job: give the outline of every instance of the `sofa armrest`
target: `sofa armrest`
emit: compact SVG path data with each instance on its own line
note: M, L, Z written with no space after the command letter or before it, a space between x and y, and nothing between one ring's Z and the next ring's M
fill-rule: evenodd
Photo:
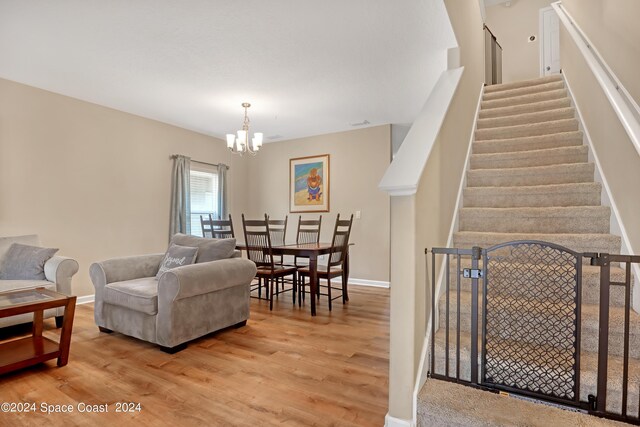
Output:
M158 293L159 301L172 301L213 292L232 287L249 285L255 276L257 270L254 262L241 258L229 258L227 259L188 265L172 269L163 274L160 278L158 286Z
M44 264L44 272L47 280L56 284L56 289L57 291L66 295L72 295L71 282L73 275L77 273L79 269L79 265L77 261L71 258L60 256L53 256Z
M90 268L90 275L94 286L99 285L103 286L109 283L124 281L147 277L152 277L156 275L164 254L152 254L148 255L135 256L116 258L92 264Z

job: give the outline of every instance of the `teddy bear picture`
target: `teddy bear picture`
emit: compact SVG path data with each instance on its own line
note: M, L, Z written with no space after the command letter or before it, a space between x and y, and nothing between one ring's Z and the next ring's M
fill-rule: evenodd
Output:
M329 209L328 201L329 163L329 155L323 155L294 159L290 159L290 181L291 189L290 200L291 204L290 209L291 212L327 212Z

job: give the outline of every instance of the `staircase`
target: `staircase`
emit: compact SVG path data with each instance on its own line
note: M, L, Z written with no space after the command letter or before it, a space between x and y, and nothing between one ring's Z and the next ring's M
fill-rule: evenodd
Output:
M538 240L552 242L579 252L597 252L620 253L621 237L610 234L610 207L601 206L601 185L594 181L594 164L588 161L589 148L583 144L583 134L561 75L486 87L477 123L462 207L459 212L459 231L454 234L453 244L455 248L488 247L504 242L519 240ZM612 422L515 399L507 399L459 385L429 379L418 396L418 425L549 425L548 420L556 420L555 425L608 425ZM580 392L581 400L587 401L587 395L596 394L598 330L599 268L585 264L583 268L582 347L581 353ZM611 313L608 397L607 410L620 413L622 388L624 293L616 288L611 295ZM628 412L637 415L640 383L640 317L632 310L630 322L630 371ZM471 304L470 280L461 280L461 350L460 377L470 380L470 322ZM450 371L455 373L457 304L450 304L449 349ZM445 369L445 327L441 326L435 336L435 366ZM612 281L624 281L625 270L612 265ZM520 361L523 370L545 362L538 360ZM469 263L459 266L452 262L449 270L453 279L459 268L470 267ZM444 291L438 306L440 320L445 318ZM452 302L456 297L456 281L452 280L450 296ZM490 401L497 408L491 411L481 410ZM553 304L554 300L544 300L545 305ZM532 313L522 313L524 319Z

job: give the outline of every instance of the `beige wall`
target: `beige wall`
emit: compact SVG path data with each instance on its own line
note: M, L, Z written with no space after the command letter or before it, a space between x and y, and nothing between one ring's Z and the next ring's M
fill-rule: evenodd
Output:
M40 234L43 245L60 248L60 254L78 259L81 271L73 279L73 291L80 296L94 294L87 270L92 262L113 257L165 251L167 245L171 178L170 154L183 154L198 160L213 163L223 162L229 165L229 205L239 233L242 229L240 215L245 212L254 216L266 212L276 218L288 213L288 158L327 153L331 154L331 212L323 215L323 240L330 240L337 212L347 215L360 209L363 218L354 222L351 278L389 282L389 197L377 189L377 184L390 161L390 126L385 126L269 144L255 157L232 155L221 140L165 124L9 81L0 79L0 235ZM289 240L295 239L296 215L290 215Z
M80 270L73 280L73 289L79 296L94 294L87 270L92 262L112 257L166 251L168 237L171 170L170 154L184 154L194 159L212 163L223 162L229 165L229 200L232 212L245 210L247 201L246 194L247 160L230 154L220 140L154 121L5 80L0 79L0 235L39 234L43 245L60 248L59 254L76 258L80 264Z
M390 162L390 126L386 125L358 130L323 135L275 143L265 144L258 155L250 159L250 177L248 185L248 213L254 216L268 214L274 218L281 218L289 214L288 240L294 242L299 214L289 213L289 159L322 154L330 154L330 212L323 213L322 240L330 242L337 213L343 217L361 210L361 219L354 219L350 242L355 243L350 252L352 278L389 282L390 201L388 195L376 188ZM302 216L318 218L319 212Z
M413 393L425 336L426 319L430 315L425 266L425 248L442 247L447 245L448 235L455 212L456 200L471 135L474 128L475 110L484 80L484 42L481 13L478 2L462 2L458 0L444 0L460 50L460 62L464 69L463 75L431 152L415 195L392 197L391 327L389 415L400 420L411 420L413 416Z
M484 42L482 36L481 14L477 2L471 2L471 6L455 0L444 0L460 47L461 64L465 69L421 179L416 197L416 253L420 259L424 261L424 248L446 247L450 229L455 212L458 192L471 136L475 123L475 113L480 92L484 79ZM419 360L422 341L426 333L425 326L427 317L430 313L430 301L427 297L429 291L422 285L426 282L424 262L419 262L416 266L416 277L417 289L415 301L416 322L416 364ZM436 277L440 270L436 269Z
M563 4L622 83L636 101L640 105L640 80L638 76L640 68L640 26L638 22L640 15L640 1L636 0L562 0Z
M549 6L555 0L518 0L512 2L510 7L506 7L501 4L486 7L486 23L496 37L498 42L503 47L503 83L536 78L540 77L539 10ZM527 42L530 35L536 35L536 42Z
M595 78L571 37L561 25L560 37L562 53L561 58L562 68L575 100L582 114L585 127L589 132L595 153L599 158L602 170L611 190L611 197L618 208L621 220L626 230L631 246L630 250L636 254L640 253L640 199L637 195L640 184L640 157L614 111L604 92ZM634 292L635 308L638 309L640 300L638 296L639 292ZM628 12L622 9L618 13L623 14ZM631 69L634 65L630 62L627 66Z

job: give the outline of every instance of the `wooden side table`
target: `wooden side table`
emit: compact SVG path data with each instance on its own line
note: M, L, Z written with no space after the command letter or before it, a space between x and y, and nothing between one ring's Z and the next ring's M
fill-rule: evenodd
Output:
M76 296L68 296L42 288L0 293L0 317L7 317L30 312L34 313L33 327L31 336L5 342L0 344L0 375L57 358L58 367L65 366L68 362L73 322L76 300ZM58 307L65 307L64 318L59 343L42 336L44 310Z

